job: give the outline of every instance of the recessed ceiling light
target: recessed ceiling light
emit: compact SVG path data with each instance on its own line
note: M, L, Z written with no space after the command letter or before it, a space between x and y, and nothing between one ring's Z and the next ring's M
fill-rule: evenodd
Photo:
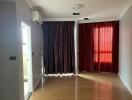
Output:
M84 18L84 20L89 20L89 18Z
M73 13L73 15L74 15L77 16L75 15L79 16L81 14L79 13Z

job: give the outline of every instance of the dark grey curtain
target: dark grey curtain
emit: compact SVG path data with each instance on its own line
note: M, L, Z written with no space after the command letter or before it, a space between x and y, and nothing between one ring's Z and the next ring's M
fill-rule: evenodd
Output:
M45 22L42 24L43 34L43 39L44 60L45 72L46 74L61 73L73 73L75 72L75 68L74 51L74 22Z

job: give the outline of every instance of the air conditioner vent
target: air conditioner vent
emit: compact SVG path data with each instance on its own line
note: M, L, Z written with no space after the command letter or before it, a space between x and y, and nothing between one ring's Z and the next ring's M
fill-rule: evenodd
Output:
M32 21L38 24L42 24L42 17L39 11L31 11L31 13Z

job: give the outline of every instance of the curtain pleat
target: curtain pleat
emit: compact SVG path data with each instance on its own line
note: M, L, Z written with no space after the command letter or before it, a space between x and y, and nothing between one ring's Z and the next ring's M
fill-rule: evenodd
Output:
M44 22L42 25L44 41L43 39L43 47L44 61L45 73L48 74L66 73L74 73L75 71L75 67L74 45L74 22Z
M87 72L93 71L93 67L92 67L94 64L94 44L92 30L91 31L92 27L90 24L82 24L80 25L79 26L79 71L89 71Z

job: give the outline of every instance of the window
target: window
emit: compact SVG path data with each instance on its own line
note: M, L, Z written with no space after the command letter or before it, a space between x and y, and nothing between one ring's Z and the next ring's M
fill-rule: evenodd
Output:
M113 27L109 26L110 27L96 27L94 30L94 62L107 63L112 63L112 43L113 31Z

